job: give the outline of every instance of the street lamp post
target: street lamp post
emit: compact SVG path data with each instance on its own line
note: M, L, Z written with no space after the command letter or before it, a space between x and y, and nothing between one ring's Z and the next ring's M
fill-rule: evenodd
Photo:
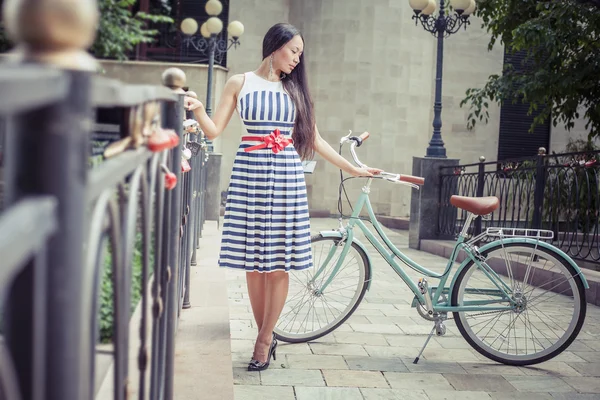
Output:
M212 95L212 81L215 53L225 54L233 45L235 49L240 44L239 37L241 37L244 31L244 27L242 23L238 21L231 22L228 27L228 32L231 38L227 39L218 39L217 36L223 29L223 21L217 16L221 13L223 6L219 0L208 0L205 7L206 12L210 17L200 28L201 36L195 35L198 30L198 23L192 18L187 18L182 21L181 26L181 30L184 34L183 45L187 47L191 46L200 52L208 52L208 78L207 95L205 105L205 110L210 117L212 113L211 101Z
M182 45L188 48L192 47L197 51L208 55L207 93L206 97L205 108L208 115L212 115L211 101L212 97L212 82L215 54L224 55L233 45L235 49L240 43L239 39L245 31L242 23L238 21L231 22L227 28L230 38L217 38L223 29L223 21L217 16L222 12L223 6L219 0L207 0L205 9L210 18L200 26L200 35L196 35L198 28L198 22L192 18L186 18L181 23L181 30L184 35ZM192 235L193 247L191 265L196 265L197 244L201 233L201 228L207 208L207 193L220 198L220 192L219 188L220 174L218 168L220 164L220 154L213 153L213 147L211 142L206 139L207 153L211 156L203 161L197 157L193 160L193 170L202 165L203 175L196 174L196 188L205 187L197 197L194 213L195 222ZM216 169L216 173L207 174L208 167ZM205 208L203 214L201 211L201 207Z
M437 39L436 77L433 126L433 134L426 152L426 157L441 158L446 158L446 151L441 133L442 121L441 117L442 107L442 83L444 39L452 34L458 32L461 27L465 27L470 24L469 17L475 10L476 6L475 0L449 0L450 5L453 9L455 13L451 13L448 7L448 0L440 0L439 11L437 17L431 16L438 6L435 0L409 0L409 3L414 12L413 18L416 26L420 22L424 29L434 35Z

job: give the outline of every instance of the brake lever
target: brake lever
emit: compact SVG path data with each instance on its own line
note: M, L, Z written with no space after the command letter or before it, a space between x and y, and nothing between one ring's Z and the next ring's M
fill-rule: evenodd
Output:
M412 183L399 180L399 174L394 174L383 172L379 175L380 179L384 179L393 183L399 184L407 186L420 190L420 186ZM388 175L387 177L384 175Z
M352 134L352 130L349 130L348 136L347 134L346 136L341 138L340 143L341 144L342 144L348 141L348 139Z
M420 186L409 182L402 181L396 180L395 183L411 187L415 189L420 190Z

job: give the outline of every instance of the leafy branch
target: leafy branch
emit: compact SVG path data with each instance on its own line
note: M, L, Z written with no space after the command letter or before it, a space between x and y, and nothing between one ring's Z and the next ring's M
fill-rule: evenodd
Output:
M168 14L172 11L168 5L161 2L161 6L153 8L152 13L138 12L134 14L131 10L135 7L137 0L98 0L98 5L100 16L96 39L90 50L97 58L115 58L124 61L139 43L152 43L156 38L158 30L148 28L148 24L167 23L173 23L173 19L163 14ZM5 35L3 27L0 22L0 52L9 51L12 45Z
M139 43L150 43L154 41L158 31L154 29L149 29L145 27L148 22L157 23L172 23L173 19L169 17L161 15L154 15L143 12L137 12L134 16L129 9L136 4L137 0L99 0L99 8L101 17L97 36L91 50L97 57L104 58L116 58L120 60L127 59L127 54L135 48Z
M600 68L600 10L594 2L570 0L561 1L515 0L479 0L477 13L491 37L488 49L492 49L498 40L509 48L506 55L511 56L518 52L525 54L522 66L517 73L510 64L505 65L502 75L491 75L484 87L467 89L465 98L460 104L470 106L467 127L472 130L478 121L487 122L489 118L489 100L500 104L507 102L529 102L529 115L537 112L529 131L550 118L555 126L560 123L568 129L573 128L575 121L583 115L590 138L600 136L600 83L597 73Z

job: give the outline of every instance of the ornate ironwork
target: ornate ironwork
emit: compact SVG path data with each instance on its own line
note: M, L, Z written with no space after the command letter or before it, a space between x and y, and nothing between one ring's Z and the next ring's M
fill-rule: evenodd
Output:
M478 234L483 229L490 226L514 228L548 229L554 232L553 244L562 249L575 259L583 260L589 264L600 264L600 151L548 155L542 154L532 158L462 165L441 170L440 213L438 223L438 229L441 236L450 238L456 236L466 220L466 212L455 208L449 202L451 195L474 196L497 196L500 200L500 207L492 214L488 220L480 221L472 229L472 234Z
M465 30L470 23L469 16L460 14L458 12L448 15L441 13L436 17L429 15L423 15L419 10L415 10L415 15L412 16L416 26L420 22L424 29L436 37L441 33L446 37L458 32L462 26Z
M214 51L214 62L219 65L224 65L224 58L228 51L232 46L235 48L241 44L238 38L230 38L228 39L224 36L211 35L211 38L206 38L200 35L183 35L181 47L189 53L189 49L193 48L198 54L206 57L206 61L210 56L210 52Z

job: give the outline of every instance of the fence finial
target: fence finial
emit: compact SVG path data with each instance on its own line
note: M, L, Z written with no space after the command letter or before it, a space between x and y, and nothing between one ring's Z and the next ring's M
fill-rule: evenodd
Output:
M98 62L86 51L92 44L95 38L99 15L96 0L5 0L3 7L3 19L8 37L16 46L12 53L18 61L30 60L69 69L96 71L100 68Z
M185 93L185 89L183 89L186 83L186 75L183 70L175 67L172 67L165 70L162 75L162 81L163 85L168 87L172 89L178 93Z
M484 157L483 155L479 157L479 161L482 163L485 162L486 159L485 156Z
M538 155L546 155L546 149L544 147L540 147L538 150Z

